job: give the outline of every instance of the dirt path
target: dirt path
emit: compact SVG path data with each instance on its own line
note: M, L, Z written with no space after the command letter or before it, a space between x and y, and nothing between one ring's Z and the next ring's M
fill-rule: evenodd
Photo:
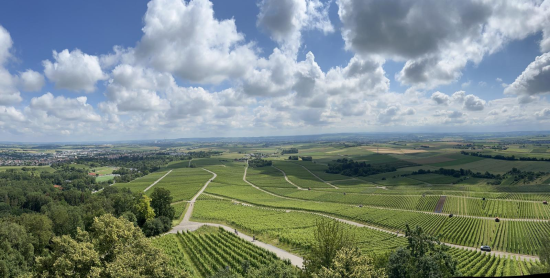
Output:
M190 204L182 221L176 226L171 229L168 233L173 234L182 231L193 231L205 225L210 226L217 227L221 227L226 230L232 232L236 230L236 229L223 225L214 223L210 223L192 222L190 221L196 200L204 191L210 182L214 180L217 176L217 174L213 172L203 168L203 170L207 171L213 174L212 178L208 180L198 193L191 199ZM251 236L239 232L238 235L241 238L248 241L257 246L263 248L272 252L276 254L280 259L284 260L289 259L293 265L294 265L302 269L303 265L303 258L300 257L289 252L279 248L272 245L267 244L257 240L253 240ZM247 167L245 170L245 176L246 172Z
M330 186L336 189L338 189L340 188L322 179L308 169L304 166L303 165L295 164L301 166L303 168L307 171L312 175L324 183L325 183Z
M191 166L192 157L189 161L188 166L189 169Z
M171 170L169 171L164 175L152 184L145 189L144 190L143 192L146 192L147 191L159 182L165 177L173 171Z
M274 166L271 166L274 168L278 170L283 173L285 180L290 184L296 187L300 190L307 190L295 184L291 181L288 178L285 172L282 170Z
M446 198L446 196L440 196L440 199L439 199L434 211L436 213L441 213L443 210L444 205Z

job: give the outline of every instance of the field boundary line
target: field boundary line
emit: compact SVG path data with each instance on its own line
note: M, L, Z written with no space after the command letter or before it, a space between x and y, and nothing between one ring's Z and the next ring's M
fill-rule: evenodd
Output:
M208 193L204 194L221 199L231 201L239 204L244 206L251 207L258 209L270 210L284 212L291 212L306 213L328 218L350 225L362 228L366 228L383 232L394 235L398 237L403 237L406 235L399 231L393 231L383 228L346 219L331 215L313 211L302 210L298 209L289 209L279 208L262 205L258 205L252 204L236 199L215 195ZM538 256L505 252L501 251L493 251L489 254L495 256L502 255L515 256L520 258L523 260L539 260ZM472 251L480 251L478 248L466 246L459 245L448 243L442 241L440 242L448 246L460 249L466 249Z
M304 199L294 197L290 197L277 194L266 190L246 180L246 175L248 167L247 163L243 177L243 181L250 185L256 189L261 191L272 196L284 199L317 203L331 203L350 206L350 207L354 207L359 206L356 204L343 203L335 202L331 202L314 200ZM402 209L387 207L383 207L363 204L363 207L367 207L377 209L397 211L403 211L408 212L429 214L434 215L443 216L447 213L438 213L427 211L412 210ZM502 221L540 222L547 222L550 220L540 219L527 219L505 218L498 218ZM496 217L491 217L475 216L454 214L454 217L474 218L478 219L487 220L494 220Z
M271 166L274 168L278 170L283 173L285 180L290 184L296 187L300 190L307 190L295 184L291 181L288 178L285 172L279 168L278 168L274 166Z
M165 177L173 171L174 170L171 170L169 171L164 175L152 184L143 190L143 192L149 191L148 190L159 182Z
M182 221L178 225L174 227L168 232L163 235L177 233L181 231L193 231L205 225L207 226L220 227L230 232L236 231L236 229L221 224L213 223L191 222L190 220L196 200L204 191L206 189L210 182L214 180L217 176L217 174L209 170L202 168L204 170L213 174L214 176L208 180L198 193L193 197ZM257 240L253 240L253 238L243 233L238 233L237 236L257 246L274 253L282 260L289 259L293 265L302 268L304 259L292 253L277 247ZM248 162L245 171L246 176L246 170L248 167ZM209 195L211 194L205 193Z
M340 188L322 179L318 176L305 167L305 166L292 162L292 163L300 166L310 173L312 175L322 182L329 185L330 186L336 189L338 189Z

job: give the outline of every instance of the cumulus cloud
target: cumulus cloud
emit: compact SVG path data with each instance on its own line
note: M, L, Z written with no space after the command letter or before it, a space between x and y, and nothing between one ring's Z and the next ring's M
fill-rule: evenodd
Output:
M16 87L16 79L10 74L8 70L4 68L4 65L11 56L10 50L13 44L11 37L8 31L1 26L0 27L0 105L10 105L18 103L22 101L20 94Z
M109 77L102 71L98 57L86 54L78 49L73 50L71 52L66 49L58 53L57 51L53 51L53 57L55 61L53 63L49 60L43 60L44 72L47 78L56 83L56 88L67 89L73 91L83 91L89 93L94 91L96 82L98 81L107 79Z
M342 33L347 48L363 55L380 55L390 59L407 61L397 78L401 83L423 89L428 89L458 80L462 70L468 62L479 63L485 55L493 53L501 49L503 45L512 40L522 39L541 30L548 25L549 4L538 1L484 1L470 0L457 2L449 0L412 1L408 0L392 1L358 0L338 0L340 18L343 24Z
M438 92L433 93L431 96L431 100L432 100L438 104L441 105L448 105L449 102L451 98L447 95L438 91Z
M29 106L27 107L29 112L38 115L43 115L45 118L52 117L63 120L70 121L100 122L101 118L98 114L96 114L92 106L87 103L87 98L83 96L75 98L67 98L60 96L55 97L52 93L47 93L39 97L32 98Z
M396 120L397 117L400 110L401 109L397 106L391 106L381 111L378 115L378 121L383 124L387 124Z
M19 77L19 81L21 88L22 86L23 91L32 92L36 92L41 90L45 83L45 79L44 79L43 75L35 71L29 69L24 72L21 73Z
M486 102L478 97L470 94L471 95L467 95L464 99L464 109L472 111L479 111L484 109Z
M234 19L218 20L214 17L212 3L207 0L192 0L188 2L181 0L153 0L148 3L148 8L144 18L145 25L142 30L144 34L135 51L136 59L140 62L151 66L160 71L172 73L183 79L199 83L217 83L229 78L238 78L245 74L247 70L255 64L256 57L253 45L244 43L244 35L238 32Z
M269 33L272 39L282 44L283 50L286 50L293 54L296 54L301 44L301 30L317 29L327 33L335 31L328 17L328 11L331 1L324 4L319 0L262 0L258 5L260 9L257 21L257 25Z
M545 108L540 111L536 112L535 115L538 119L549 119L550 117L550 108Z
M504 91L505 94L522 95L530 96L542 94L546 94L550 92L550 53L545 53L540 56L536 57L535 61L529 64L519 77L518 76L514 82L507 87Z

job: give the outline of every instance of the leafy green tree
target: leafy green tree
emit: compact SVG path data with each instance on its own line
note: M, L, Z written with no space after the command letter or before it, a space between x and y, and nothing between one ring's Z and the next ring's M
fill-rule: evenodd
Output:
M152 200L151 205L153 208L156 216L164 216L170 219L174 219L175 209L171 205L173 198L170 194L169 190L162 188L155 188L153 193L151 195Z
M36 255L39 255L49 243L54 234L53 233L52 221L45 215L41 214L31 213L29 214L23 214L19 216L16 220L17 223L24 227L25 227L26 231L32 235L34 239L33 244Z
M81 216L81 212L79 207L73 207L66 205L50 203L41 209L51 220L53 225L53 230L55 234L59 236L64 235L75 235L78 228L84 228L84 224Z
M169 259L145 237L139 228L123 218L116 218L108 213L95 219L88 233L79 229L75 240L67 236L54 237L52 247L53 251L51 256L38 257L38 272L41 277L103 277L107 278L116 277L187 277L186 273L180 274L169 266Z
M27 275L30 271L33 265L34 253L34 248L31 243L35 239L29 234L28 234L24 227L15 223L4 221L0 221L0 277L17 277Z
M408 242L407 248L399 248L390 255L387 269L387 273L390 278L427 277L453 277L461 275L457 269L456 262L447 252L450 247L441 243L438 238L425 234L419 226L414 231L406 224L406 235Z
M349 229L345 227L343 223L335 220L322 218L316 222L316 228L314 232L314 242L311 247L309 253L305 258L304 265L305 270L308 275L312 275L320 271L323 267L327 268L331 268L337 253L340 249L349 246L354 246L355 238Z
M322 267L321 271L317 274L312 275L316 278L357 278L386 277L384 269L375 269L374 266L373 259L369 257L362 255L358 248L353 248L346 247L339 249L330 268Z
M150 198L146 195L141 195L138 200L134 207L134 213L137 217L138 223L141 227L148 219L152 219L155 217L155 213L152 207L151 206L151 198Z
M278 261L277 261L264 265L262 265L256 268L252 268L248 270L245 276L247 278L261 278L265 277L276 278L296 278L300 277L300 271L289 263L285 263Z
M52 250L51 256L41 257L37 258L37 271L39 276L44 277L100 277L102 266L99 253L94 248L93 244L86 240L76 240L67 235L58 237L54 237L51 244ZM79 237L83 236L82 232L79 228Z

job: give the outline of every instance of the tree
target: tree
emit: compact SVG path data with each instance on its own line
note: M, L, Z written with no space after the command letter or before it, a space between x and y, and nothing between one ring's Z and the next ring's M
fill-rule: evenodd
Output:
M450 247L441 243L438 238L428 235L423 232L422 228L418 227L413 231L406 224L406 235L408 244L406 249L401 247L390 255L387 269L387 273L390 278L427 277L453 277L461 275L456 266L456 261L447 252Z
M323 266L321 270L318 274L312 275L317 278L357 278L386 277L384 269L375 269L374 266L373 259L367 256L363 256L358 248L343 247L338 251L335 257L331 269Z
M19 277L28 274L32 267L34 256L34 248L31 243L35 239L29 234L28 234L24 227L15 223L5 221L0 221L0 277Z
M156 217L163 216L167 217L170 219L174 219L175 209L171 205L173 199L171 195L169 190L162 188L155 188L153 193L151 195L152 200L151 205L154 210Z
M23 214L19 216L16 220L16 222L25 228L27 232L31 234L35 240L32 242L34 247L34 251L36 255L40 255L40 254L49 243L53 235L52 221L45 215L41 214L32 213L28 214Z
M151 206L151 198L150 198L146 195L141 195L138 200L135 206L134 207L134 213L136 216L138 221L138 225L142 226L148 219L151 219L155 217L155 213L152 207Z
M334 220L322 218L316 222L316 228L314 232L314 242L311 247L309 253L305 258L304 263L304 268L309 275L316 273L324 267L327 268L331 268L337 253L341 248L348 246L353 246L354 242L354 235L341 222Z
M256 268L250 268L247 272L245 276L247 278L261 278L265 277L276 278L296 278L300 277L300 271L296 268L291 265L290 262L285 262L275 261L266 265L262 265Z
M179 274L168 265L169 259L144 236L139 228L123 218L117 218L109 214L102 216L95 218L89 232L79 229L75 239L66 236L56 237L52 240L52 252L51 256L37 258L38 272L42 277L172 277L187 277L187 273Z

